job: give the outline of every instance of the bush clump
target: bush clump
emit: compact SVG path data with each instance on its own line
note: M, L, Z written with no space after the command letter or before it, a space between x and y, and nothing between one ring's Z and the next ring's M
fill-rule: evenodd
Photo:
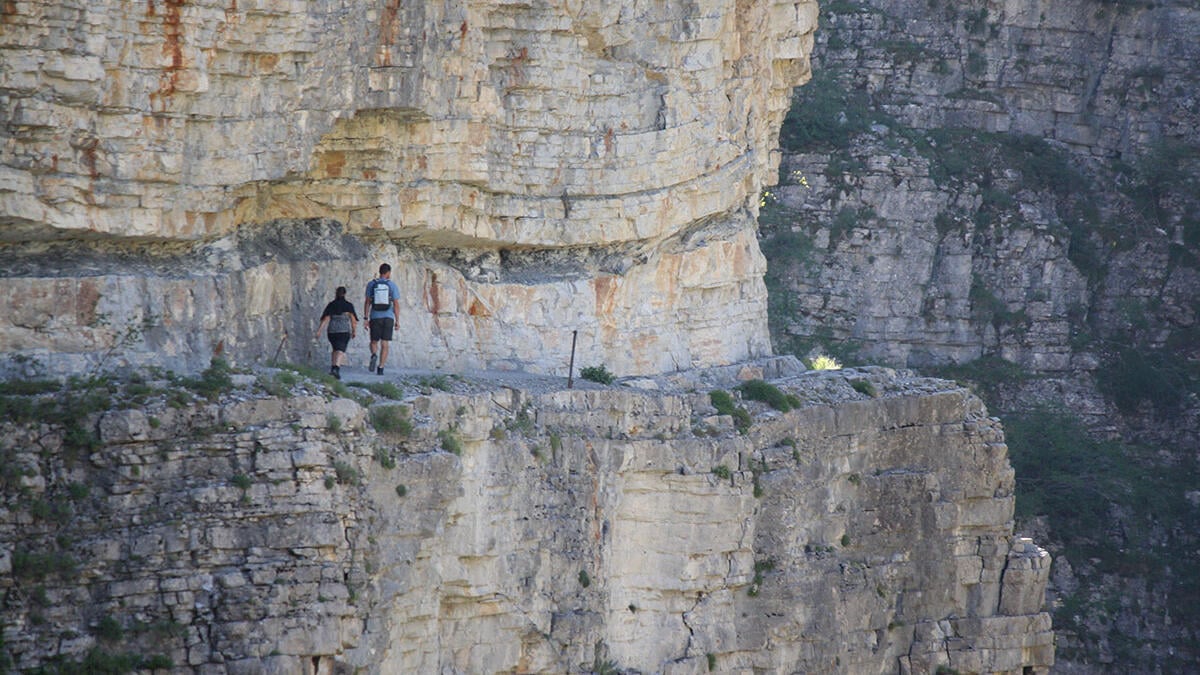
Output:
M583 379L603 384L610 384L615 380L615 376L602 364L601 365L585 367L580 370L580 377Z
M735 428L744 435L751 425L752 420L748 412L744 407L737 405L731 394L722 390L711 390L710 395L710 402L719 414L733 417Z
M863 379L855 379L850 381L851 387L856 391L864 395L874 398L878 397L878 392L874 386L870 381Z
M767 403L774 409L785 412L799 406L800 400L795 395L787 394L775 386L761 379L753 379L736 386L742 394L743 398Z
M353 386L365 389L380 397L396 400L401 400L403 397L403 390L398 386L391 382L371 382L369 383L356 383Z
M408 407L400 405L379 405L371 408L369 417L372 425L377 431L384 433L394 433L403 436L409 435L413 429L413 425L408 416Z
M210 366L203 371L198 378L190 379L184 383L187 387L201 396L209 400L214 400L222 394L232 390L233 384L231 368L225 359L215 356L210 362Z
M441 448L456 455L461 455L462 451L462 442L458 435L452 430L446 429L439 432L438 435L440 442Z

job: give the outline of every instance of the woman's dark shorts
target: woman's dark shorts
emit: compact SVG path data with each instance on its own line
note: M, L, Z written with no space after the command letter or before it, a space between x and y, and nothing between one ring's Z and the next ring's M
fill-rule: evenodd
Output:
M377 318L371 319L369 325L371 342L386 341L391 341L393 336L394 320L386 317L384 318Z
M329 333L327 336L332 347L333 351L346 352L351 337L351 333Z

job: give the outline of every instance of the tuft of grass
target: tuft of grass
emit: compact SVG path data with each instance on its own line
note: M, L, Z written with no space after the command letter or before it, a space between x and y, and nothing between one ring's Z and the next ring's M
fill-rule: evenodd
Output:
M605 365L601 364L600 365L585 367L580 370L580 377L583 379L603 384L611 384L615 379L615 375L608 371Z
M589 574L584 570L580 570L578 577L579 584L584 588L588 588L591 584L591 580Z
M524 406L513 418L505 421L505 427L507 430L528 435L534 432L535 426L534 416L531 412L528 406Z
M870 381L863 379L854 379L849 382L851 386L855 391L872 398L876 398L879 394L874 386Z
M338 433L342 428L342 421L338 416L333 413L327 413L326 418L326 426L327 430L334 433Z
M39 553L22 550L15 550L12 556L12 573L14 578L40 581L45 579L49 574L54 574L64 579L68 579L76 575L78 571L78 563L72 556L61 553Z
M602 660L598 655L594 661L591 671L593 675L618 675L622 672L616 661L612 660Z
M97 647L89 651L81 661L56 660L51 670L40 669L36 672L63 673L120 674L142 671L167 670L174 668L174 661L164 654L155 654L145 655L133 652L111 653L101 648Z
M754 576L748 591L749 597L757 597L761 588L764 578L764 573L775 569L776 564L774 559L769 558L754 562Z
M413 425L408 416L408 407L400 405L379 405L371 408L369 416L372 426L378 431L384 433L392 433L407 437L413 431Z
M9 396L33 396L61 391L62 386L58 381L40 379L38 380L11 380L0 382L0 395Z
M462 442L456 432L451 429L445 429L438 433L441 448L445 451L450 452L456 455L461 455L462 451Z
M398 386L391 382L371 382L369 383L356 383L352 386L365 389L378 396L394 400L401 400L403 397L403 390Z
M840 370L843 366L836 358L825 355L819 355L809 360L807 364L811 370Z
M732 475L731 470L725 465L721 464L716 466L711 469L712 473L723 480L730 480Z
M94 631L94 635L102 641L112 643L119 642L124 636L124 629L117 620L110 616L104 616L98 623Z
M742 393L743 398L767 403L774 409L784 412L791 410L794 406L793 401L799 402L794 395L790 397L776 386L761 379L753 379L742 383L735 388Z
M201 396L211 401L233 389L232 371L227 361L219 357L213 357L208 368L201 372L200 377L188 379L184 381L185 386Z
M251 478L245 474L240 473L233 476L230 481L234 486L244 490L246 490L250 488L252 484Z
M452 389L449 379L445 374L438 374L437 375L425 376L418 380L418 385L424 390L429 390L436 389L448 392Z
M402 498L406 496L408 492L407 486L403 484L399 484L395 486L395 491L397 496Z
M376 447L374 451L374 459L385 469L390 470L395 468L396 464L395 458L383 447Z
M339 461L334 461L334 468L337 482L341 484L358 485L361 477L357 469L345 462Z
M722 390L713 390L709 392L710 402L719 414L733 416L735 428L741 433L746 433L752 424L752 420L748 412L744 407L737 405L732 395Z

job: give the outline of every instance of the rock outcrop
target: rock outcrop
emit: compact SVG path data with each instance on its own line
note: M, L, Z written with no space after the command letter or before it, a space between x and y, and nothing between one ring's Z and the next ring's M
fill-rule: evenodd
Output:
M0 523L0 587L6 614L1 652L19 668L135 654L178 673L452 672L785 672L930 673L941 665L962 673L1046 673L1053 662L1053 635L1041 605L1051 563L1044 550L1013 534L1013 478L1000 428L974 395L952 383L877 368L858 371L799 373L775 380L798 406L786 413L746 400L752 422L744 435L708 402L713 380L633 382L643 388L584 386L572 390L548 381L502 386L455 379L449 389L398 401L340 398L326 389L265 372L209 403L158 382L140 385L141 407L94 413L81 427L97 434L90 448L55 424L4 425L0 443L6 469Z
M817 7L813 0L704 1L679 4L475 2L167 2L9 2L0 16L0 267L5 291L0 308L0 352L54 361L57 371L81 372L114 355L118 362L203 368L215 350L247 363L279 352L302 358L313 318L339 285L363 289L381 261L391 262L403 292L404 331L394 360L412 366L563 372L575 331L579 355L624 375L729 363L771 353L765 320L764 263L753 234L760 189L775 178L778 130L794 86L806 80Z
M811 82L798 89L792 118L781 132L785 151L774 203L761 211L776 351L830 350L847 362L920 368L974 381L1011 433L1026 423L1019 470L1020 508L1041 530L1037 541L1054 552L1057 571L1049 592L1058 643L1055 671L1065 673L1191 672L1200 669L1200 614L1192 610L1200 571L1195 523L1200 513L1188 496L1195 481L1200 432L1200 82L1200 10L1194 1L1116 2L1085 0L962 3L916 0L823 3ZM1081 461L1092 472L1074 484L1036 473L1061 461L1065 475L1081 476L1072 465ZM1082 510L1076 497L1097 494L1096 502ZM1084 524L1073 517L1080 511L1096 516Z

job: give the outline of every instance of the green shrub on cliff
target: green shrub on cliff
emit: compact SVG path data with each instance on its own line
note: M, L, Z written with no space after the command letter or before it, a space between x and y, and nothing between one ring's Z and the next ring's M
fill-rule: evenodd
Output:
M882 121L887 117L872 109L870 98L863 88L850 86L843 80L840 72L832 69L822 69L814 73L809 83L795 89L792 105L781 127L780 144L785 151L807 152L842 148L848 145L853 136L868 130L873 122Z
M745 399L764 402L779 411L786 412L799 405L800 401L795 395L787 394L774 385L760 379L753 379L742 383L736 387Z
M201 372L199 377L185 380L184 384L199 395L209 400L214 400L222 394L232 390L233 385L231 369L227 361L219 357L213 357L208 368Z
M1143 402L1149 402L1159 413L1170 413L1178 409L1190 391L1200 390L1194 373L1190 373L1185 365L1180 365L1170 353L1159 350L1125 348L1116 351L1107 367L1096 372L1101 391L1113 401L1122 412L1129 414L1134 413Z
M870 381L863 379L854 379L850 381L851 387L857 392L872 398L878 397L878 392L874 386Z
M580 378L602 384L611 384L615 379L615 375L608 371L605 365L601 364L596 366L583 367L580 372Z
M461 455L463 448L462 441L457 433L451 429L444 429L437 434L440 441L440 446L443 450L456 455Z
M379 433L393 433L403 436L407 436L413 431L413 425L408 416L408 407L401 405L378 405L370 408L369 418L372 425Z
M1157 579L1168 591L1165 595L1168 612L1184 621L1199 619L1200 561L1193 553L1194 524L1200 517L1200 507L1187 500L1199 468L1194 458L1166 462L1157 448L1144 448L1091 436L1075 416L1058 410L1043 408L1005 418L1006 435L1016 479L1016 514L1020 520L1046 515L1054 538L1064 542L1063 555L1074 564L1095 565L1099 573ZM1087 613L1062 607L1056 614L1055 625L1072 625ZM1077 590L1074 605L1086 604L1102 588Z
M719 414L733 417L735 429L744 434L753 423L749 413L744 407L737 405L733 397L728 392L721 390L711 390L710 395L710 402Z

